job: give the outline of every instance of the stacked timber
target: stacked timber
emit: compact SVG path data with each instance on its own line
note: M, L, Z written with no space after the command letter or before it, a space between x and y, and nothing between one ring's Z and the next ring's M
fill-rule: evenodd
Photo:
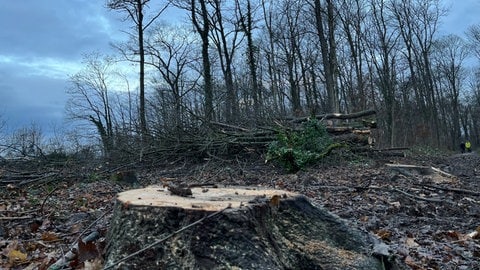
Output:
M375 141L371 130L376 128L377 124L374 117L376 113L373 109L361 112L346 114L335 113L316 115L313 118L325 124L326 129L336 143L345 143L354 148L372 147ZM216 122L210 123L217 127L217 131L221 134L225 136L226 141L232 144L236 144L246 146L266 146L270 143L276 140L279 130L286 130L301 131L301 125L311 119L312 117L296 117L275 121L276 126L272 127L264 127L254 130L243 127Z

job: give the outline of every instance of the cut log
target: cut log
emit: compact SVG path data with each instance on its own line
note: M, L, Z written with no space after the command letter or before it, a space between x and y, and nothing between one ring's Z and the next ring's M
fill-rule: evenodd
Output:
M418 174L425 175L430 175L434 172L432 168L433 167L425 166L410 165L404 164L386 164L386 166L393 170L397 171L407 176L409 176L412 174L409 172L414 171L418 173Z
M105 268L126 269L369 269L385 269L385 263L389 264L386 269L392 265L384 255L375 255L373 248L378 241L369 234L348 226L340 219L322 208L315 205L302 195L282 190L251 188L191 188L192 196L174 196L166 189L159 187L146 187L148 188L126 191L118 195L110 229L107 236L106 259Z
M367 135L355 134L351 133L353 134L346 134L334 136L332 138L334 142L341 143L346 143L350 145L362 146L371 145L373 144L373 138Z
M342 120L353 119L370 116L377 114L375 110L365 110L367 111L362 111L354 113L347 114L333 113L328 114L316 115L315 118L324 120L329 119L340 119ZM295 118L290 121L294 122L303 122L307 121L310 117L302 117L300 118Z

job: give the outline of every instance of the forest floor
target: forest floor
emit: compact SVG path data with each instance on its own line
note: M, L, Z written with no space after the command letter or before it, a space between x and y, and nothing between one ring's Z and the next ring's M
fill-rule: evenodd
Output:
M390 157L380 156L343 159L340 154L321 165L314 166L294 174L287 174L280 168L257 159L238 159L231 161L216 159L201 164L173 163L153 169L137 171L140 186L169 182L194 184L211 183L224 185L261 186L279 188L304 194L312 200L344 219L351 226L371 232L388 244L393 255L412 269L480 269L480 157L476 152L444 156L421 155L417 154L404 157ZM22 172L5 165L0 172L0 269L48 269L60 269L60 261L72 247L77 247L67 264L76 269L102 269L101 257L113 205L117 193L133 187L125 183L111 180L98 170L93 172L80 173L43 171L27 172L31 176L34 172L39 176L26 181L18 177ZM399 164L432 167L440 170L429 174L410 168L399 168L385 164ZM94 240L85 244L85 239L93 235Z

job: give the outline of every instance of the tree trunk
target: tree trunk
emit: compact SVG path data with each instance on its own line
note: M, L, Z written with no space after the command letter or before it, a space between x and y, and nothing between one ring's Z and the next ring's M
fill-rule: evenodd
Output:
M250 0L247 0L247 12L245 16L242 14L242 10L240 7L240 3L238 3L239 7L238 8L241 18L240 22L245 33L247 40L247 60L252 87L251 94L253 100L254 114L254 122L258 121L260 114L263 111L262 107L264 105L260 102L261 94L258 79L256 61L257 61L256 52L259 49L254 45L253 36L253 25L252 12Z
M315 0L314 3L314 11L317 34L318 34L322 56L322 64L324 69L325 79L325 83L328 99L328 112L336 113L340 112L339 103L338 91L336 83L337 64L336 55L336 48L334 32L335 23L334 22L334 16L335 18L333 3L331 0L326 0L326 10L322 9L321 1ZM326 18L322 17L325 12Z
M120 193L117 199L110 230L107 236L106 268L127 269L340 269L385 269L383 263L388 259L375 257L375 251L371 250L374 238L365 233L347 226L342 220L323 209L314 205L305 197L295 193L279 190L252 188L206 188L166 189L159 187L149 187L142 189L132 190Z
M139 103L140 101L139 107L140 121L142 138L145 139L148 131L147 126L146 118L145 101L145 61L144 38L143 13L143 4L141 0L137 0L137 8L138 16L137 14L138 22L137 20L138 41L138 45L140 60L139 64L140 68L139 75Z
M197 18L196 1L198 0L192 0L191 2L192 22L199 34L201 38L202 42L202 60L203 68L202 72L204 77L204 111L206 122L213 120L214 116L213 95L213 88L212 79L210 58L209 53L209 39L210 23L208 17L208 12L205 1L199 1L200 5L200 10L201 22L198 22Z

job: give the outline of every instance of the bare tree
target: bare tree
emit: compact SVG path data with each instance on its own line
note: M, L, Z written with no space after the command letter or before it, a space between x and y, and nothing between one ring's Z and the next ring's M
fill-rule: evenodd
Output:
M462 125L464 130L469 130L471 138L476 145L480 145L480 121L477 116L480 112L480 71L478 67L478 63L480 63L480 24L476 24L469 27L466 32L466 36L468 44L467 45L473 56L475 57L477 66L473 68L473 70L470 75L470 79L469 84L471 92L467 96L464 106L465 107L464 112L465 118L468 117L470 118L462 120Z
M263 105L261 101L261 94L257 69L258 47L254 44L253 37L253 31L255 27L254 23L254 10L251 4L251 0L246 0L246 11L243 11L242 6L245 6L238 0L236 2L236 3L240 18L240 24L242 29L245 33L247 40L247 60L248 66L251 82L251 95L253 100L254 114L254 119L257 120L262 110Z
M304 114L318 111L331 112L362 110L374 106L378 111L379 123L386 128L381 141L389 145L422 143L433 145L444 143L456 136L446 131L448 126L461 121L464 131L474 120L453 120L453 115L472 115L474 107L462 106L462 99L458 100L458 114L445 105L449 95L462 92L463 84L459 81L453 82L444 73L448 63L436 60L434 46L441 17L444 13L439 0L338 0L293 1L289 0L168 0L169 3L188 12L196 41L183 43L178 33L175 40L166 36L164 30L142 32L136 31L131 36L136 43L130 43L128 59L152 65L157 71L154 81L156 93L140 114L146 110L149 130L160 120L166 125L179 126L186 122L190 124L209 123L213 120L235 121L239 119L251 119L252 113L256 117L282 116L293 113ZM128 19L134 21L136 30L145 30L152 20L142 19L143 12L155 1L125 0L111 0L112 7L126 12ZM470 43L480 45L480 27L473 26L469 31ZM143 48L136 44L143 34L142 38ZM458 73L457 80L465 80ZM140 53L146 58L138 59ZM161 13L154 12L153 18ZM146 98L140 93L140 100Z
M396 93L397 78L396 67L398 56L396 52L398 48L399 32L389 24L392 18L390 13L388 12L388 8L382 0L371 0L371 30L368 32L369 36L367 40L370 53L370 57L377 75L377 84L380 92L383 98L383 104L382 108L386 111L386 124L389 146L394 147L396 130L395 125L395 119L397 118Z
M212 71L210 59L210 26L209 13L207 8L207 4L205 0L188 0L188 5L182 7L191 11L191 16L192 22L196 32L200 35L200 39L202 40L202 49L203 83L203 87L205 98L205 122L208 123L212 120L215 113L213 106L213 92ZM200 4L200 7L197 5Z
M4 130L6 126L6 122L3 118L1 114L0 117L0 160L3 155L4 151L6 151L6 141L5 143L6 134L4 134L5 130Z
M339 44L338 49L343 51L343 57L339 60L339 72L342 80L340 90L343 94L345 107L346 111L360 111L368 108L365 76L366 54L367 49L365 42L366 32L369 30L366 25L367 23L368 5L362 0L341 0L338 10L338 15L342 37L345 41L343 47ZM341 65L340 61L343 61Z
M338 75L336 43L335 37L336 23L335 17L336 17L333 0L326 0L323 6L320 0L314 0L314 5L313 9L315 17L316 27L317 32L320 43L320 48L322 55L322 60L325 77L325 85L327 90L328 100L328 111L334 113L339 112L339 93L337 83L337 73Z
M41 128L38 124L33 123L28 127L23 127L15 130L7 140L5 147L5 155L10 158L36 158L44 156L43 149L44 137Z
M225 120L228 122L234 121L238 113L238 101L236 88L234 84L232 63L237 49L244 36L240 35L239 23L238 18L234 18L234 14L229 13L227 9L234 9L234 7L230 8L227 5L228 1L214 0L209 2L212 6L211 23L212 29L211 36L218 53L220 66L224 78L226 94L225 107Z
M139 101L140 103L139 108L140 126L142 135L146 135L148 132L145 107L145 61L144 38L144 32L163 12L168 7L168 3L161 7L150 19L146 20L144 18L144 11L150 1L151 0L107 0L107 6L113 10L119 10L127 13L129 18L134 24L136 32L137 46L138 44L137 50L134 50L134 54L138 54L139 59L138 61L140 70L139 71Z
M480 24L475 24L477 25L473 25L468 28L466 34L469 45L478 61L480 61Z
M189 32L184 28L160 25L153 30L146 43L147 55L147 59L146 63L154 67L158 72L160 77L155 79L156 89L156 93L158 104L153 103L152 106L158 109L157 112L161 109L165 112L159 116L169 120L169 123L174 130L179 131L183 128L183 123L185 119L185 108L183 99L196 86L198 78L191 78L193 73L189 68L199 59L191 52L192 45L195 41ZM163 93L166 87L167 92Z
M305 36L304 28L306 24L302 24L303 12L301 3L297 1L289 0L288 1L264 3L263 10L267 20L266 29L269 39L269 47L264 49L266 54L269 74L275 80L271 83L275 85L274 90L278 92L278 102L282 113L288 107L290 114L301 115L304 111L302 102L301 63L303 60L301 56L302 52L301 48L302 44L302 40ZM284 103L289 102L289 104Z
M478 116L480 113L480 67L475 67L469 75L469 86L470 92L466 96L466 100L463 104L465 108L464 108L463 112L468 116L462 123L463 129L470 131L471 138L476 145L480 145L480 120Z
M284 116L286 112L285 96L280 86L280 78L278 66L277 48L275 43L276 41L276 21L278 12L275 8L275 3L279 3L277 1L261 0L262 18L263 18L265 35L267 40L264 45L260 49L264 58L266 73L265 83L267 84L270 92L271 99L270 103L271 111Z
M466 71L463 67L463 63L468 55L469 51L463 39L455 35L449 35L439 40L435 43L435 51L433 58L437 71L438 80L441 84L440 87L441 89L440 94L445 92L446 96L440 96L445 102L445 106L441 106L441 109L444 114L444 119L451 118L451 124L448 129L451 134L451 147L453 148L459 145L462 132L461 131L460 99L460 94L462 83L466 77ZM468 130L464 130L465 136L469 137ZM449 108L448 113L444 110L445 107Z
M408 62L412 86L415 93L417 105L423 118L423 124L430 133L434 134L433 138L437 145L440 143L439 138L440 137L438 117L438 106L435 93L434 80L431 61L432 48L439 25L439 20L445 13L439 0L409 0L405 1L392 1L391 8L396 19L397 23L404 45L404 52ZM427 136L423 140L431 141L433 137Z
M113 149L114 141L114 128L113 123L114 119L113 114L112 107L110 103L112 94L109 86L113 84L113 80L112 75L115 74L113 68L114 61L108 57L103 58L98 54L93 54L85 57L85 68L81 71L71 76L70 81L71 86L67 91L69 99L66 107L69 117L73 119L86 121L93 125L100 137L105 155L108 156Z
M285 11L283 15L284 17L285 29L283 29L282 33L278 33L281 46L285 54L285 62L287 70L289 86L289 95L292 107L292 112L298 115L303 113L303 109L301 101L301 96L299 72L299 61L301 57L301 53L299 51L300 44L300 39L302 35L300 25L301 16L302 12L301 7L297 1L287 1L283 7Z

